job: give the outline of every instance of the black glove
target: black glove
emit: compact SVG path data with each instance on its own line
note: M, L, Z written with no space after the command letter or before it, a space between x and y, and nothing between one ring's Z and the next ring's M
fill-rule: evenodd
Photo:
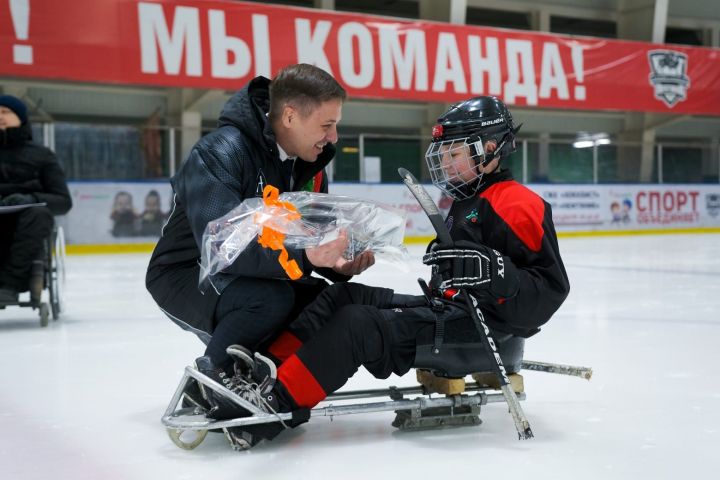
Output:
M37 200L35 196L31 194L14 193L4 197L0 201L1 206L9 206L24 205L28 204L37 203Z
M432 286L442 290L450 288L471 288L475 290L485 290L491 297L506 299L514 297L517 293L519 286L516 268L508 257L504 257L497 251L487 246L463 240L461 240L449 245L438 243L431 245L429 252L423 256L423 263L432 266Z

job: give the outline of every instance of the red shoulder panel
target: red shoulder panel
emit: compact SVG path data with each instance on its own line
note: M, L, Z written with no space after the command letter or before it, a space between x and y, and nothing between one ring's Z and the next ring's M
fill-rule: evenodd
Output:
M542 225L545 211L543 199L524 186L514 181L503 181L493 185L479 195L488 201L493 209L527 247L532 251L536 252L540 250L544 231Z

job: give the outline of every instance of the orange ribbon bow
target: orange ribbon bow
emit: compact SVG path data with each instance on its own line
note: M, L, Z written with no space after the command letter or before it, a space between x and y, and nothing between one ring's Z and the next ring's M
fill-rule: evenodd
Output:
M262 230L258 238L258 243L265 248L280 251L278 261L291 280L296 280L302 277L303 273L295 260L289 260L289 256L284 244L285 234L264 224ZM299 220L301 216L297 211L296 207L290 203L279 200L279 191L275 186L267 185L263 191L263 200L267 208L263 215L269 215L276 221L283 216L287 221Z

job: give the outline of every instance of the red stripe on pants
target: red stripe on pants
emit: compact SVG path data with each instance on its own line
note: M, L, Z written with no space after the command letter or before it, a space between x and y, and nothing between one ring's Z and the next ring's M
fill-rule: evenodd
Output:
M285 331L273 342L268 349L268 352L282 363L292 355L302 346L302 342L294 335L290 331Z
M296 355L292 355L286 361L282 363L278 369L278 379L292 397L297 406L305 408L312 408L321 401L326 398L327 394L312 374Z

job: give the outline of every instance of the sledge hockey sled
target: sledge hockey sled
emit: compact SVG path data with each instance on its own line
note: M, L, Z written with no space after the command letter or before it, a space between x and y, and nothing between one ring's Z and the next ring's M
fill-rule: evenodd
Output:
M489 372L472 374L472 382L462 378L448 378L435 376L431 371L417 369L417 377L420 385L415 387L396 387L338 392L329 396L314 409L300 413L306 418L389 411L396 414L393 426L404 431L424 430L441 428L478 425L482 423L480 416L481 407L490 403L507 402L504 394L499 390L500 382L496 374ZM182 449L191 450L200 445L209 431L227 428L279 422L292 423L297 420L299 412L271 414L265 412L200 372L196 368L188 366L162 418L162 422L173 442ZM194 380L231 400L251 412L252 416L223 420L213 420L205 417L205 410L184 400L187 387ZM567 375L590 379L592 372L590 368L530 361L522 361L522 369ZM526 400L522 374L509 374L510 385L518 400ZM357 400L384 399L384 401L367 401L352 403Z

